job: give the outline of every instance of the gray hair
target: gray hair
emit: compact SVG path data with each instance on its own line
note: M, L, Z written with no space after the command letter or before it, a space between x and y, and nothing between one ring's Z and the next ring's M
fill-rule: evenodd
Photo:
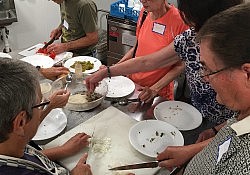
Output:
M235 6L216 15L210 18L200 30L197 37L198 41L202 41L204 39L208 39L210 43L210 48L219 58L225 66L235 67L235 68L240 66L245 63L250 63L250 37L249 33L250 29L250 25L249 21L250 17L250 3L243 3L243 4Z
M37 78L39 77L38 72L35 67L25 62L16 59L0 58L0 117L0 143L8 139L8 134L12 131L13 127L13 121L18 113L22 111L27 111L28 115L28 119L31 119L32 115L32 106L36 103L37 97L37 91L39 83Z

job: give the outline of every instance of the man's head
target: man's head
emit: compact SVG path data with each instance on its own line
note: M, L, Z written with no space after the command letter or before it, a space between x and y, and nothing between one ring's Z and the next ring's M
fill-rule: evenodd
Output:
M41 97L41 93L38 79L39 75L35 67L25 62L18 60L5 58L1 58L0 61L0 122L0 143L4 142L9 138L9 134L13 132L19 125L25 125L32 120L34 112L38 114L32 106L36 105L39 101ZM26 137L32 137L31 135ZM35 126L33 130L35 130Z
M216 15L209 19L200 30L197 37L198 41L200 41L201 53L201 62L203 65L202 73L204 80L209 82L217 93L217 100L231 109L239 111L247 111L249 108L250 100L249 96L250 92L250 38L249 34L250 26L249 20L250 16L250 3L245 3L235 6Z

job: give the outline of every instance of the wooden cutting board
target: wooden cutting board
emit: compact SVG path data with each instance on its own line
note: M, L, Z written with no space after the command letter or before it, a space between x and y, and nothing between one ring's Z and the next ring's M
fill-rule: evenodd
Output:
M87 163L91 164L93 175L124 175L129 172L133 172L137 175L151 175L155 173L159 168L140 169L136 170L116 171L112 171L108 170L109 168L122 165L137 163L154 160L154 159L145 156L134 149L130 144L128 135L130 127L138 122L116 108L111 106L98 114L94 116L85 122L72 129L46 145L45 144L45 148L50 148L56 146L61 145L77 133L82 132L92 135L94 129L94 138L111 138L111 146L109 150L104 153L99 154L99 153L90 152ZM64 166L71 170L76 164L84 152L88 152L88 148L84 148L83 150L74 156L64 159L60 161Z

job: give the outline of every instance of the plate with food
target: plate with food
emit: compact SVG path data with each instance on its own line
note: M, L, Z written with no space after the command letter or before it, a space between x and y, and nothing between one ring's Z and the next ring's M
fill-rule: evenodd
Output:
M178 129L171 125L165 122L158 120L145 120L139 122L131 127L129 131L129 140L131 144L136 150L145 155L151 157L156 158L158 154L164 151L167 147L168 146L183 146L184 144L184 139L181 133Z
M191 105L184 102L178 101L164 101L166 102L159 103L154 109L154 115L157 120L160 120L168 123L176 127L177 129L182 130L191 130L197 128L202 122L202 116L200 112L194 107Z
M79 63L82 65L82 72L88 74L96 72L102 64L101 61L93 57L87 56L77 56L79 57L74 57L70 59L67 60L64 64L64 66L68 68L71 72L75 72L75 66L78 62Z
M34 66L39 66L43 68L48 68L52 67L54 63L53 59L47 56L43 55L31 55L33 56L28 56L21 59L21 60L29 63L33 65Z
M34 140L44 140L55 137L55 136L59 134L63 131L67 124L67 118L64 112L59 108L55 108L57 109L53 109L44 119L39 126L36 135L31 139Z
M130 95L134 92L135 88L135 85L133 81L126 77L122 76L114 76L116 77L106 78L104 79L106 82L108 86L108 92L106 96L106 97L111 98L120 98L125 97Z

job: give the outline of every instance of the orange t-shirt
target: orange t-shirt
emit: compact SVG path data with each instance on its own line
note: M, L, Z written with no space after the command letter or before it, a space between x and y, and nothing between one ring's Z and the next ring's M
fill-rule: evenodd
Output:
M141 28L140 27L141 20L144 9L141 10L140 16L138 20L137 27L137 31L138 47L136 53L136 57L143 56L153 53L165 47L171 43L174 39L174 37L189 28L183 21L181 17L177 8L172 5L165 15L160 18L156 20L151 20L149 12ZM136 83L142 86L146 86L150 87L158 81L164 76L168 73L171 67L164 67L166 68L157 69L152 71L146 72L142 72L136 73L129 75L129 78L133 80ZM173 82L166 86L160 91L159 95L166 97L170 100L172 100L174 96L173 93ZM138 57L133 59L139 59Z

